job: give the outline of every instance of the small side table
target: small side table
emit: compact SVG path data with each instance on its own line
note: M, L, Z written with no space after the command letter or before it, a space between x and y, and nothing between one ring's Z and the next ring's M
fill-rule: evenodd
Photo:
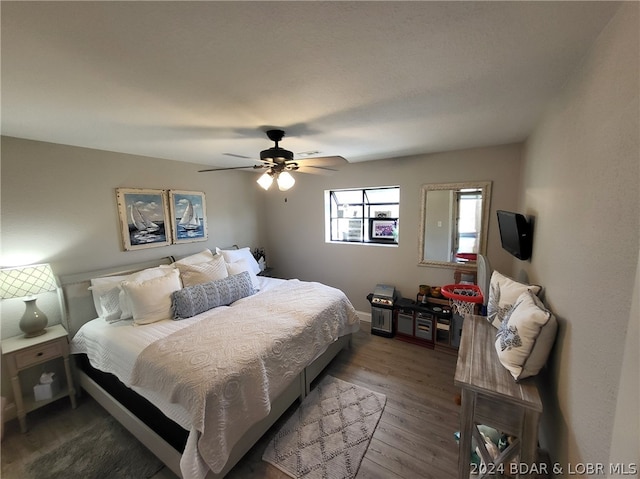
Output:
M6 359L15 399L20 426L23 433L27 431L26 414L65 396L69 396L72 408L76 408L75 390L69 360L69 345L68 332L59 324L47 328L46 333L36 337L30 338L18 336L1 341L2 354ZM36 402L30 394L23 395L19 377L20 372L56 358L62 358L64 362L67 384L60 392L49 399Z

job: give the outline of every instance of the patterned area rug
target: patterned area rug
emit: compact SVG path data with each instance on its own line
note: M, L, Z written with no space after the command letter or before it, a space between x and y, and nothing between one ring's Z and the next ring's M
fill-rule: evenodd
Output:
M268 445L263 456L263 460L272 464L291 477L308 479L319 478L354 478L380 418L386 402L384 395L327 375L309 394Z
M29 479L66 479L70 478L97 479L139 479L152 478L164 465L112 417L105 417L62 445L36 459L25 467Z

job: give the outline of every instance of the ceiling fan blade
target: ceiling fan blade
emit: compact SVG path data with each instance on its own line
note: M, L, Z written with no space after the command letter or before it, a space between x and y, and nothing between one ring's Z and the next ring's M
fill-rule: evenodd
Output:
M198 172L202 172L221 171L229 170L246 169L258 169L267 168L270 166L264 165L255 165L251 166L231 167L221 168L217 168L198 170Z
M318 157L302 158L294 160L294 162L301 166L328 167L335 166L339 166L348 163L344 157L340 156L329 156L325 157Z
M319 166L312 166L304 164L304 165L298 167L294 172L298 172L310 174L321 175L329 176L338 171L337 169Z

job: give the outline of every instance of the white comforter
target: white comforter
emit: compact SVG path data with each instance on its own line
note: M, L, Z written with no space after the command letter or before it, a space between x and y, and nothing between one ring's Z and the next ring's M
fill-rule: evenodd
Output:
M163 321L149 325L133 327L127 322L110 324L97 319L83 326L72 342L72 353L86 352L91 364L98 369L115 374L122 382L154 402L165 414L191 432L180 464L184 478L203 478L210 469L217 473L224 467L231 449L251 425L268 415L271 401L314 359L339 337L358 330L358 319L352 305L341 291L316 283L267 279L261 278L261 289L258 294L240 300L228 307L216 308L190 319L179 321ZM194 364L198 365L197 379L187 371L194 369ZM181 355L187 362L176 361Z

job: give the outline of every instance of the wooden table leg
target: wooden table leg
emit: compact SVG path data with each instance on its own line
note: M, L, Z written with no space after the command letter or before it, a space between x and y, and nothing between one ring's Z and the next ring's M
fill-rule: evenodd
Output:
M468 478L470 474L471 451L472 439L473 416L476 394L463 388L462 393L460 420L461 431L460 432L458 470L458 478Z
M523 420L522 433L520 449L520 463L527 466L526 472L529 472L538 468L532 468L537 460L537 443L539 419L540 415L538 412L525 408ZM531 478L536 477L536 474L530 474L526 473L518 477Z
M73 381L69 359L69 355L63 357L66 376L67 380L68 388L69 395L72 407L74 410L76 407L76 393Z
M17 374L11 376L12 387L14 395L14 399L16 404L16 408L17 416L19 420L21 432L26 433L27 432L26 417L26 411L24 405L20 382Z

